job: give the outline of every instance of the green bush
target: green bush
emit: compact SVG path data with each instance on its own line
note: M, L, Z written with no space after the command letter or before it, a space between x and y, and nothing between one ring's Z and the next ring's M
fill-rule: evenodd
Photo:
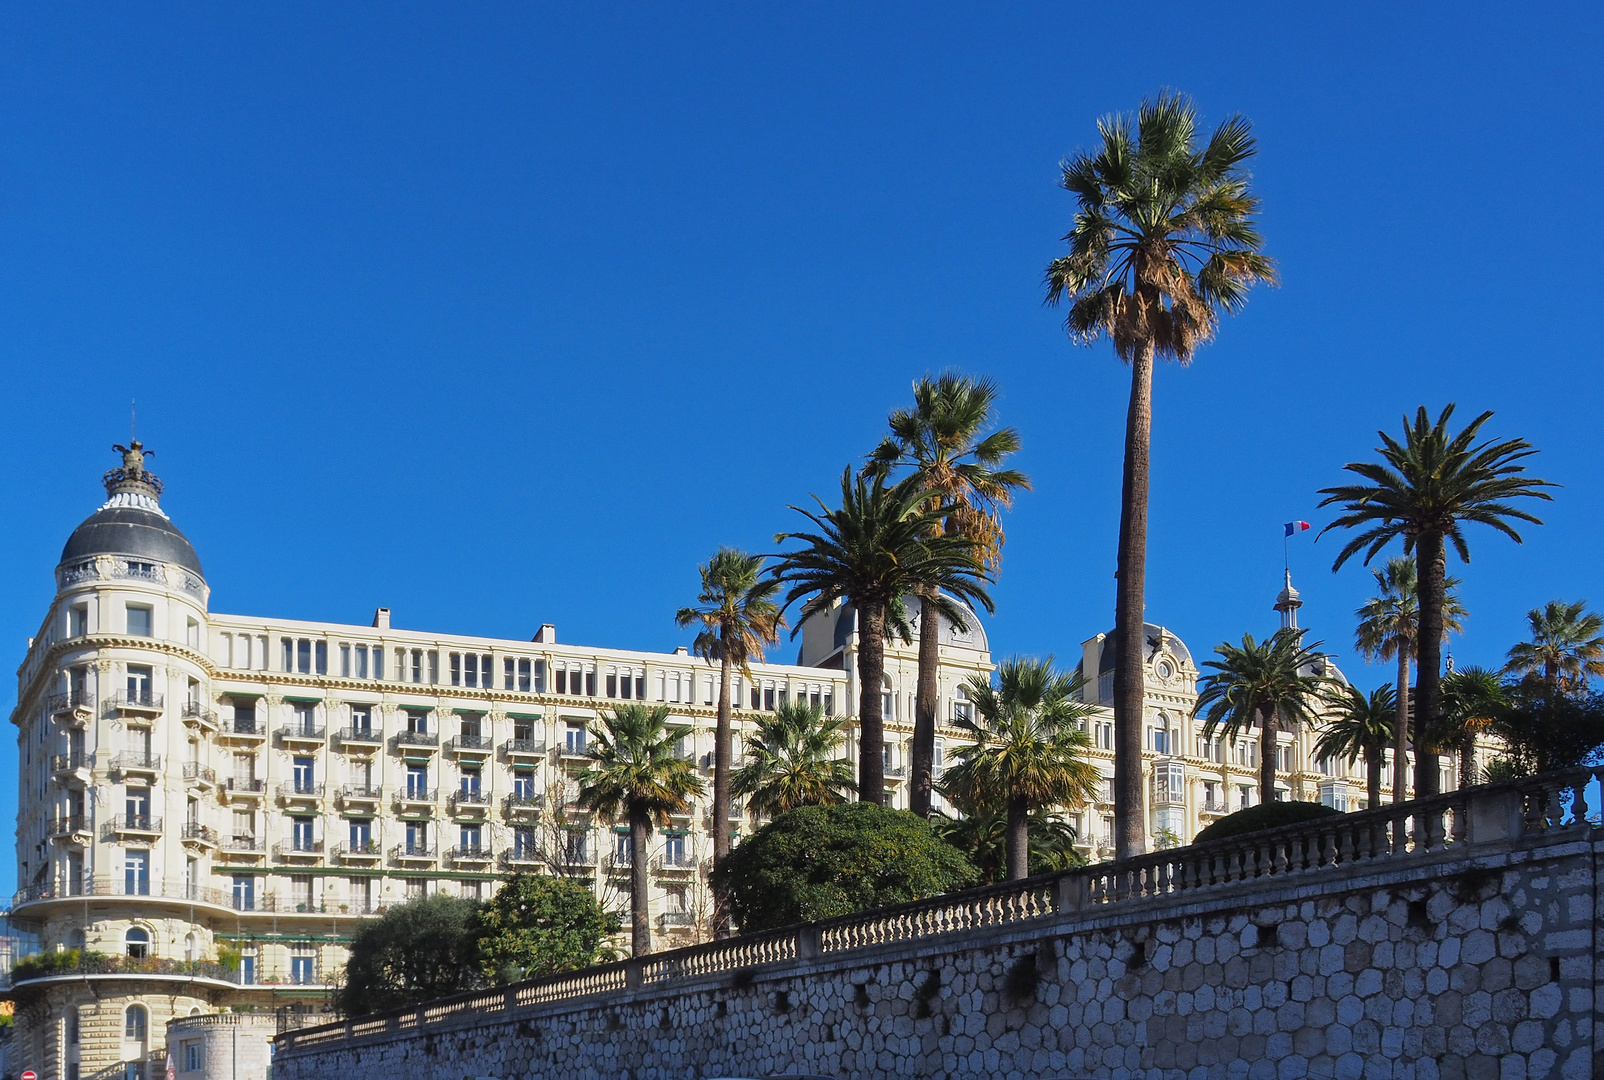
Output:
M482 984L478 964L474 901L434 893L394 907L378 919L362 923L352 937L344 987L339 990L336 1004L348 1015L359 1015L417 1003L475 988Z
M940 838L927 823L913 814L868 803L804 807L779 816L739 845L715 872L715 881L729 892L731 913L746 933L930 897L964 887L975 881L979 873L963 854Z
M1321 804L1297 801L1279 802L1258 805L1236 812L1216 821L1199 832L1193 842L1201 843L1307 821L1337 814L1341 812Z
M519 874L508 878L492 899L478 912L475 923L481 971L492 981L502 983L578 969L610 957L605 947L607 935L617 930L617 920L601 910L592 890L581 882L568 879Z
M108 954L71 948L56 952L41 953L21 959L14 964L12 970L13 982L65 972L75 972L86 966L95 969L102 967L111 959Z

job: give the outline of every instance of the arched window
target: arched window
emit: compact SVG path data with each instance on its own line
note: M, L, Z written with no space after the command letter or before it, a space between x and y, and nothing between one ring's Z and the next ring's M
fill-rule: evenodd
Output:
M126 1041L137 1041L142 1042L146 1039L148 1024L148 1014L144 1006L135 1004L128 1007L125 1013L125 1024L124 1037Z
M197 952L197 941L195 933L191 933L186 936L185 943L185 960L192 962L198 959Z
M149 956L150 937L147 931L138 927L132 927L125 933L125 941L126 953L129 958L144 959Z
M956 690L956 699L954 703L954 721L969 721L972 716L972 708L967 687L960 684Z
M1171 731L1169 718L1164 713L1158 713L1150 728L1150 749L1156 753L1164 755L1171 753Z

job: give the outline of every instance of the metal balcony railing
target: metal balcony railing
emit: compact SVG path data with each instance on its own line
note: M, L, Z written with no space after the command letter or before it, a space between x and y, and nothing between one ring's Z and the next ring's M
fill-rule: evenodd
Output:
M72 815L53 818L50 825L50 834L57 837L67 836L88 831L87 820L83 815Z
M395 746L399 748L406 747L432 749L438 749L439 739L438 733L429 732L405 731L396 733L392 740Z
M671 871L682 870L688 871L698 868L699 861L687 851L669 852L665 851L659 854L654 861L654 869Z
M522 794L514 793L504 797L502 801L503 813L510 814L539 810L544 804L544 793L531 793Z
M365 841L347 842L336 846L333 853L337 858L354 857L363 858L378 857L383 853L377 840L370 839Z
M471 791L459 790L452 793L448 800L449 810L454 813L461 812L483 812L488 806L490 799L484 792L476 790Z
M482 845L461 845L451 848L448 855L452 863L475 863L490 862L493 856L489 846Z
M322 855L324 848L324 841L320 839L291 838L274 845L274 854L279 857L294 856L311 856Z
M223 791L234 794L250 794L261 795L265 790L265 781L259 778L239 777L230 777L225 779L223 786Z
M500 864L505 867L526 867L539 865L542 861L536 850L530 846L526 848L506 850L502 851L499 857Z
M181 715L182 719L196 721L204 726L217 727L217 713L200 701L187 701L182 706Z
M382 797L381 788L375 785L355 784L342 786L339 793L342 799L349 801L357 800L364 801L379 801Z
M409 786L395 794L395 803L435 803L438 789L429 788L427 789Z
M116 710L128 710L158 712L164 710L164 695L146 690L122 690L114 693L111 699L112 708Z
M232 835L225 838L221 846L224 852L259 853L264 851L264 843L261 838L253 835Z
M265 737L266 727L254 717L236 717L226 719L221 730L223 734L258 738Z
M302 800L322 798L325 785L320 782L281 784L277 787L279 800Z
M183 764L182 775L184 780L210 784L216 784L216 773L211 767L195 762L187 762Z
M399 844L391 848L390 854L391 860L423 860L436 858L438 853L436 848L427 844Z
M343 727L337 733L337 737L342 744L357 744L382 745L383 741L382 730L375 730L370 727L357 728L353 727Z
M51 695L46 703L50 714L57 715L74 712L80 709L92 710L95 702L95 697L93 693L86 691L81 690Z
M143 751L126 751L116 755L112 760L111 767L115 770L129 771L134 770L160 772L162 765L162 757L158 754L153 754Z
M680 911L669 911L661 913L659 917L661 925L665 928L688 928L694 926L694 918L690 912Z
M104 831L108 837L126 833L161 834L163 830L163 821L162 817L146 814L116 815L107 823Z
M219 837L215 829L211 827L198 822L187 822L182 826L181 839L209 844L214 846L218 844Z
M92 756L82 751L74 751L70 753L52 755L50 761L51 770L58 773L74 771L81 768L87 768L92 766Z
M278 734L281 741L322 742L326 737L326 728L319 725L290 724L280 727Z
M487 736L462 734L452 738L448 743L448 747L453 753L488 754L493 748L493 743Z

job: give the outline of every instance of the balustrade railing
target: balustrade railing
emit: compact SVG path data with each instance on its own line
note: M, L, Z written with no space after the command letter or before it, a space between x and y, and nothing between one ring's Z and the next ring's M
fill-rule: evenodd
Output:
M1402 803L982 888L799 926L776 929L431 1002L425 1005L282 1034L277 1041L280 1054L342 1041L428 1029L464 1015L504 1013L528 1005L729 972L764 964L797 960L1097 909L1107 905L1206 890L1269 878L1316 874L1338 868L1420 859L1539 834L1580 833L1600 826L1600 808L1589 803L1588 786L1604 783L1604 767L1584 767Z

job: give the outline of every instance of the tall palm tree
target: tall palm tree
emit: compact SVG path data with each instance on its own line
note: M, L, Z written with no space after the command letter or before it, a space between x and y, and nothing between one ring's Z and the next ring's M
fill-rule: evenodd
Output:
M1209 739L1217 729L1233 740L1240 731L1257 723L1261 731L1260 802L1274 802L1278 730L1313 724L1319 711L1339 684L1325 673L1327 657L1319 651L1321 643L1304 646L1301 630L1286 627L1261 643L1245 633L1240 647L1224 641L1216 647L1217 660L1206 661L1203 666L1211 670L1198 681L1199 692L1192 715L1205 718L1204 737Z
M856 612L858 636L857 673L859 685L859 800L884 804L884 782L882 694L887 617L901 609L901 598L919 589L928 589L935 612L961 624L966 616L953 598L994 610L983 584L990 581L973 539L939 529L947 513L944 507L930 507L927 492L910 482L889 486L883 473L853 478L851 466L842 473L840 509L829 510L820 499L818 512L792 506L819 531L777 533L776 542L797 541L801 546L782 555L772 574L790 587L783 607L804 599L800 623L844 600Z
M957 721L973 741L955 750L956 763L945 771L941 789L958 803L976 807L1001 804L1007 812L1007 878L1020 879L1029 875L1029 812L1081 807L1095 798L1101 786L1101 775L1088 758L1092 743L1082 727L1093 708L1080 700L1080 680L1055 670L1050 656L1046 659L1012 658L1003 661L996 674L996 684L984 676L972 676L967 685L975 716Z
M937 811L932 815L931 824L937 835L963 852L981 873L981 884L992 884L1006 879L1008 871L1008 812L1005 806L986 805L976 808L963 807L961 816L950 817ZM1087 860L1075 846L1079 838L1074 826L1057 811L1039 807L1029 810L1027 824L1028 868L1030 875L1068 869L1085 864Z
M750 679L750 661L763 661L765 646L774 644L784 621L773 599L780 583L763 573L764 558L723 546L699 569L701 584L697 607L680 608L675 617L678 627L701 626L693 645L696 653L710 663L716 660L721 668L715 737L713 789L714 853L715 868L727 856L730 848L731 763L732 759L732 670L738 669ZM725 897L717 894L715 921L722 933Z
M1511 520L1542 524L1533 514L1509 505L1509 500L1522 497L1552 501L1544 488L1558 485L1524 476L1523 460L1538 452L1522 439L1476 441L1492 411L1483 412L1455 435L1447 429L1456 406L1450 402L1433 422L1424 406L1419 407L1412 425L1406 416L1402 442L1379 431L1381 461L1348 463L1343 467L1363 482L1321 489L1322 505L1342 504L1342 513L1322 530L1363 528L1339 551L1333 570L1363 550L1366 564L1395 538L1402 540L1405 554L1413 552L1417 566L1419 613L1415 715L1420 730L1430 730L1440 714L1441 646L1445 634L1446 546L1450 542L1463 563L1470 559L1462 527L1469 522L1488 525L1519 543L1521 539ZM1435 794L1440 786L1437 754L1416 749L1416 796Z
M845 803L848 793L855 790L850 761L838 755L845 745L845 718L824 718L821 708L798 701L782 704L773 714L756 719L756 730L746 738L746 764L733 775L732 792L747 798L749 811L754 818L765 815L774 817L803 806Z
M651 952L647 866L648 846L653 826L667 827L669 815L688 812L691 798L702 793L703 785L690 764L675 754L676 743L691 731L691 727L669 724L669 707L620 703L591 727L592 740L588 752L592 763L578 775L579 803L610 819L624 818L629 823L631 842L632 955L641 956Z
M1410 662L1415 658L1419 619L1416 566L1413 560L1403 555L1388 560L1381 570L1371 570L1379 593L1357 609L1356 647L1367 660L1396 661L1398 670L1394 732L1393 802L1404 802L1408 790L1407 760L1410 726ZM1468 615L1457 597L1458 579L1450 577L1444 581L1443 634L1462 632L1462 620Z
M1474 666L1468 666L1446 675L1442 682L1442 708L1438 726L1425 735L1436 750L1457 751L1459 758L1459 787L1468 787L1480 782L1475 756L1475 741L1478 736L1494 728L1510 709L1504 685L1496 672Z
M1338 702L1339 711L1324 724L1314 752L1321 758L1344 760L1351 763L1362 758L1366 765L1368 807L1373 809L1381 805L1381 797L1385 751L1393 739L1394 727L1397 722L1394 687L1389 682L1378 687L1367 696L1355 687L1347 686Z
M1224 122L1203 142L1192 102L1182 95L1167 92L1142 104L1135 118L1119 114L1099 120L1101 147L1094 153L1081 152L1062 163L1062 186L1077 198L1078 210L1066 237L1070 253L1052 261L1046 272L1047 303L1069 302L1066 328L1074 341L1085 345L1107 335L1119 357L1132 365L1132 379L1126 426L1117 564L1114 671L1116 852L1120 858L1141 854L1146 846L1142 792L1143 634L1153 365L1156 357L1189 363L1196 349L1213 338L1220 314L1241 308L1253 283L1275 281L1273 262L1260 253L1261 239L1253 220L1260 203L1250 191L1245 163L1257 152L1249 121L1237 114Z
M1604 675L1604 616L1586 611L1586 600L1570 604L1552 599L1541 609L1533 609L1528 612L1531 640L1517 644L1510 649L1504 671L1516 675L1541 675L1546 689L1551 692L1558 690L1569 692L1581 687L1589 677Z
M999 511L1010 506L1016 491L1031 489L1030 479L1020 471L1000 468L1006 458L1019 450L1020 439L1015 428L992 429L998 389L992 380L947 372L934 379L924 376L914 383L914 408L894 411L889 418L890 435L869 455L869 470L905 469L930 495L932 504L946 507L945 532L965 535L977 542L982 562L993 571L999 566L1004 538ZM922 817L930 816L938 687L940 619L921 615L914 729L911 748L910 810Z

